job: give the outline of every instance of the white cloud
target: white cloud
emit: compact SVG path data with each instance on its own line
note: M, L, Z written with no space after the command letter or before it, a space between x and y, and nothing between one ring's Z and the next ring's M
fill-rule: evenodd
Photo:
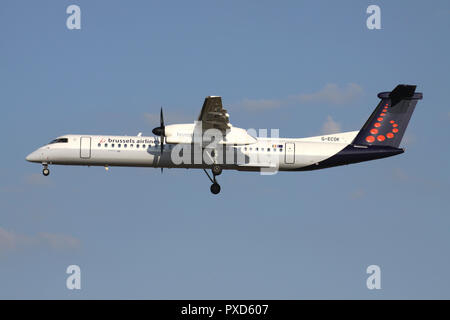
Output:
M415 144L416 140L416 136L414 134L406 132L402 139L402 145L406 147L410 146Z
M365 195L365 191L362 189L358 189L351 192L350 197L353 199L360 199L364 197Z
M352 102L356 100L361 96L363 91L362 87L357 84L353 83L349 83L346 87L341 88L336 84L327 84L324 88L314 93L306 94L303 93L293 97L303 103L319 103L323 102L328 103L341 105L342 104L346 104Z
M282 105L282 100L257 99L244 99L238 104L245 108L251 110L264 110L278 108Z
M0 192L3 193L17 193L24 192L24 189L20 186L15 185L12 185L8 186L4 186L0 187Z
M165 112L164 110L164 120L165 124L184 123L193 123L197 118L197 117L185 115L178 112ZM160 114L159 112L157 113L144 113L144 117L149 124L153 126L159 126L160 122ZM200 109L195 111L196 112L200 113Z
M392 172L393 178L398 181L398 180L403 181L408 181L410 180L410 176L408 175L404 169L400 168L394 168Z
M314 93L303 93L291 95L280 99L250 99L246 98L236 104L236 105L244 108L250 111L255 111L275 109L284 105L295 104L301 104L326 103L337 105L341 105L351 103L357 100L362 95L363 91L362 87L354 83L350 83L341 88L336 84L330 83L320 90Z
M80 240L69 235L60 234L44 233L39 233L38 235L38 239L44 243L55 249L76 249L80 247Z
M33 186L49 186L52 184L52 180L48 177L43 176L41 173L34 173L28 174L23 176L15 183L8 185L0 186L0 193L19 193L26 192L28 187L33 188Z
M26 185L27 184L32 185L50 185L50 181L49 177L46 177L39 173L32 173L34 174L27 175L25 178Z
M438 189L442 190L447 189L449 185L447 180L434 177L424 176L417 175L417 172L410 172L403 168L397 168L393 168L390 172L390 178L394 180L395 182L409 185L410 186L414 186L419 189L422 188L427 190Z
M32 248L40 246L49 247L53 249L57 249L61 250L68 249L75 249L79 248L81 244L79 240L69 235L48 233L40 233L33 236L29 236L10 231L0 227L0 252L13 251L19 249Z
M337 133L341 132L341 125L337 122L333 120L331 116L328 116L326 121L325 122L322 127L321 132L323 135Z
M146 113L145 112L144 116L148 123L155 125L159 124L160 120L160 116L156 114Z
M26 245L26 244L30 242L28 238L26 237L7 230L0 227L0 252L4 251L13 250L20 246Z

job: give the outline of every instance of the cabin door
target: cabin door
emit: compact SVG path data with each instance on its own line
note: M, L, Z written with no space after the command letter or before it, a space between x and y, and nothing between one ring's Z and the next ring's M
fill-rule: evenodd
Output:
M85 159L89 159L91 156L91 137L81 137L80 142L80 158Z
M285 143L285 163L288 164L294 164L295 160L295 144L293 143Z

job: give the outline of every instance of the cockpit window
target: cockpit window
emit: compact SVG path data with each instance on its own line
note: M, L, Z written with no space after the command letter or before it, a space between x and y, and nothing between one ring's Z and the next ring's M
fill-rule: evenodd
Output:
M50 142L49 143L49 144L60 143L68 143L68 138L59 138L55 139Z

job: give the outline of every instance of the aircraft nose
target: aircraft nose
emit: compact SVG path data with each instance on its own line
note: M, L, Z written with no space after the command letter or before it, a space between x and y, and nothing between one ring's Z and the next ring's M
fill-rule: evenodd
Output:
M32 162L40 162L40 160L41 160L39 155L37 151L33 151L35 152L30 153L26 158L27 161Z

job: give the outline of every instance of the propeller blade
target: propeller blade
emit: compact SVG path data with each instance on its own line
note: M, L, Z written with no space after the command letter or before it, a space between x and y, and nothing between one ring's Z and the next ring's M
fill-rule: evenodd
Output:
M165 131L164 119L163 114L163 109L161 105L160 114L160 119L161 135L160 134L161 139L160 144L161 142L161 157L163 152L164 147Z
M160 126L153 129L152 132L154 134L158 136L159 136L163 137L165 134L165 127L163 113L162 107L161 106L160 113Z

